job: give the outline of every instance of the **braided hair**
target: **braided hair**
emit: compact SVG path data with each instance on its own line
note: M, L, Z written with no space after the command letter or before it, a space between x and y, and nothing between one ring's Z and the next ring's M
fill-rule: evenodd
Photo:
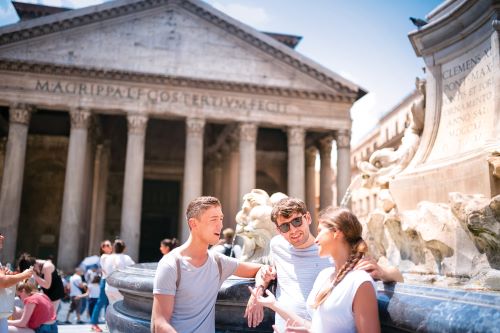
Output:
M367 245L361 236L362 232L362 227L356 216L349 210L344 208L336 208L329 206L320 212L318 218L319 222L333 232L337 230L341 231L344 235L346 241L349 245L351 249L351 254L346 262L335 274L330 277L330 282L327 287L319 292L312 307L316 309L326 300L333 290L356 265L368 250Z

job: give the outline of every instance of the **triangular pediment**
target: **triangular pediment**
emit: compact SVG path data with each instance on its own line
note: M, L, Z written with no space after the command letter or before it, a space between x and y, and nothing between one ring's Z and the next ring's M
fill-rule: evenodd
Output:
M185 1L167 0L146 1L120 0L101 5L52 15L21 23L0 29L0 58L19 61L48 63L57 65L178 77L206 80L224 81L263 86L351 95L359 93L359 87L275 40L229 17L206 4L196 0Z

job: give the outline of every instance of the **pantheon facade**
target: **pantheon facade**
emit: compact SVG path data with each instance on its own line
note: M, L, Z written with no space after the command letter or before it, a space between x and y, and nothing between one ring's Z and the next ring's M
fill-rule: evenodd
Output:
M232 226L243 195L256 187L272 193L279 191L304 199L310 207L315 207L315 160L320 155L320 208L332 204L332 186L336 186L339 200L348 187L350 178L350 106L366 92L355 84L298 53L293 48L299 37L259 32L198 0L116 0L101 5L75 10L58 10L0 29L0 167L2 174L0 201L0 231L8 237L2 255L2 262L12 261L23 250L42 258L53 256L60 268L70 271L86 255L95 254L102 239L119 237L125 240L129 253L135 260L146 261L159 259L158 242L167 236L186 240L189 233L184 215L188 202L199 195L212 195L221 199L226 226ZM332 144L337 148L337 182L333 185L331 164Z

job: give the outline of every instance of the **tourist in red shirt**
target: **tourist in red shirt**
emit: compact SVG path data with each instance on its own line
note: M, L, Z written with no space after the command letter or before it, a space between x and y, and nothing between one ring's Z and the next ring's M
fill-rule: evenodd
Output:
M20 318L8 321L8 332L31 333L58 333L56 322L56 315L51 301L45 294L38 292L35 285L30 282L21 282L16 286L17 294L24 303L24 309L20 311L16 311L16 317L20 317Z

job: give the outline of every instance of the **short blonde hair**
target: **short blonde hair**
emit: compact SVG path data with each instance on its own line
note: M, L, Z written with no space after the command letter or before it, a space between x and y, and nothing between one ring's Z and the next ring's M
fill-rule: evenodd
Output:
M16 291L19 292L24 291L26 294L31 295L38 291L36 285L28 280L24 280L26 281L19 282L16 287Z
M192 218L199 218L200 215L207 210L212 207L220 207L221 205L220 201L216 198L211 196L201 196L191 201L188 206L186 210L186 217L188 221Z

